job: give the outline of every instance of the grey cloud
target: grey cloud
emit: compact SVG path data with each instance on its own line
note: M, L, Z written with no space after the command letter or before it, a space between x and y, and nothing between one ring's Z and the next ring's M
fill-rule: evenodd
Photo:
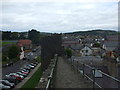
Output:
M55 3L49 2L43 2L35 3L29 2L31 3L25 2L27 3L7 3L3 4L3 19L2 17L3 23L3 30L17 30L21 31L28 30L32 28L35 28L41 31L58 32L64 32L78 30L84 30L97 28L110 29L116 29L117 27L117 8L117 4L106 3L90 3L85 4L81 3L62 3L53 2ZM111 7L109 6L111 4L113 6ZM11 27L9 26L12 25Z

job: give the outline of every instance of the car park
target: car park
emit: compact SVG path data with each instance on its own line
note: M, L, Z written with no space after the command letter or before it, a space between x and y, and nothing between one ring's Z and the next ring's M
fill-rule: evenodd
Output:
M7 80L0 80L0 84L1 83L5 85L10 86L12 89L14 87L15 83L12 83Z

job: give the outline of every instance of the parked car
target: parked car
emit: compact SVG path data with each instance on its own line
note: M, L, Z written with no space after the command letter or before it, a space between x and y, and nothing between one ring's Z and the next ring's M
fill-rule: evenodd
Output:
M27 74L28 76L29 72L22 70L18 71L24 74Z
M15 85L15 83L12 83L7 80L0 80L0 84L1 83L5 85L10 86L12 89Z
M29 73L31 71L25 68L21 68L23 69L20 69L21 72L21 70Z
M0 90L4 90L9 89L12 87L2 84L1 82L0 85Z
M36 66L38 65L34 63L30 63L32 64L31 65Z
M16 73L25 77L28 75L21 72L16 72Z
M35 62L33 63L38 65L38 62Z
M8 74L10 75L6 75L6 77L16 77L16 80L20 80L19 81L23 80L23 77L22 77L18 75L12 75Z
M25 66L24 68L30 71L32 68L28 66Z
M33 68L34 70L35 66L28 64L26 66L31 68L32 70Z
M8 75L12 75L17 76L23 78L25 77L16 73L11 73Z
M33 49L32 52L36 52L36 49Z
M28 75L30 72L30 71L26 69L22 69L18 71Z
M26 56L25 58L24 56L23 60L27 60Z

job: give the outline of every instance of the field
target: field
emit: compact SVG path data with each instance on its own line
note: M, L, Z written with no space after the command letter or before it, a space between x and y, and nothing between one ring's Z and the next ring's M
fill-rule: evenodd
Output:
M16 44L16 42L12 42L8 41L6 42L2 42L2 46L9 44Z

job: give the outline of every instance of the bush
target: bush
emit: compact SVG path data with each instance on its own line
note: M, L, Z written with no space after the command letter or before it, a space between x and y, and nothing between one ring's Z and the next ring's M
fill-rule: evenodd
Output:
M69 49L65 49L65 52L68 58L69 56L69 59L72 55L72 51Z
M7 60L7 55L4 55L3 53L2 57L2 61L7 61L8 59Z
M93 47L100 47L100 43L95 43L94 42Z
M39 55L36 59L37 62L41 62L41 57Z

